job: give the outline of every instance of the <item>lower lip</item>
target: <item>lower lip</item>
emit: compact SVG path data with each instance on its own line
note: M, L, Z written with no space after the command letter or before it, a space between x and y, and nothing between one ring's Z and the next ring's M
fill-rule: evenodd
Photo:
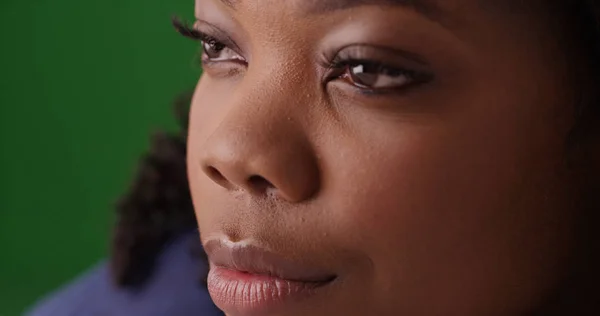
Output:
M330 282L312 282L292 281L266 275L261 275L251 274L216 266L212 266L208 276L208 290L215 304L221 309L227 313L238 315L262 315L274 313L281 311L287 305L307 298L315 294L318 289L328 284Z

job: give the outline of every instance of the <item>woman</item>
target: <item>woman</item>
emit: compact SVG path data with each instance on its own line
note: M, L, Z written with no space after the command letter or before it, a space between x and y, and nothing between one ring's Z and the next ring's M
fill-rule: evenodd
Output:
M181 130L174 135L158 134L152 140L150 152L146 154L140 164L137 176L129 192L118 205L117 221L111 246L112 253L109 261L101 263L58 291L45 298L26 314L33 316L84 316L91 315L130 316L134 315L153 316L176 315L180 316L223 315L211 302L203 279L206 273L206 261L200 244L185 172L185 137L190 96L186 95L175 103Z
M278 0L196 0L196 22L190 27L177 23L181 32L202 42L203 77L199 81L192 103L187 160L191 191L202 241L211 265L207 284L214 302L228 315L413 315L417 316L600 315L598 240L598 164L599 93L596 86L600 75L599 1L565 0L512 1L508 0Z

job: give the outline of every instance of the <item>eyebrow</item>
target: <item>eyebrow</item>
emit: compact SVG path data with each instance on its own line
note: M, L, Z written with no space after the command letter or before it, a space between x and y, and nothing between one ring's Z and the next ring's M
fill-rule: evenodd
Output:
M437 7L433 0L298 0L304 2L300 5L308 14L320 14L355 7L369 5L373 5L396 6L409 8L423 15L433 18L441 11L438 6ZM254 0L219 0L224 4L234 10L235 10L241 1L256 1Z

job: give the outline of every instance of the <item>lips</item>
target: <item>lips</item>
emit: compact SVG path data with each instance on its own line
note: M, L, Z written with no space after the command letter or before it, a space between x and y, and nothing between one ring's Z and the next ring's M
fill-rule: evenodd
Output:
M236 243L220 240L210 240L204 246L205 250L208 255L211 267L208 278L208 289L216 305L227 313L238 315L262 315L269 314L279 311L287 306L316 294L319 290L332 282L337 277L334 273L308 264L290 260L273 252L250 244Z

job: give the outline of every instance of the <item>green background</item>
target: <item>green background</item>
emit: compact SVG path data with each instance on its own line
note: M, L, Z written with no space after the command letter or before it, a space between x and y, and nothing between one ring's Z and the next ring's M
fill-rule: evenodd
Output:
M193 57L198 44L177 36L170 24L172 14L193 18L193 0L110 0L94 1L68 0L0 0L0 316L20 315L24 308L46 293L84 270L106 254L114 202L126 189L139 156L147 148L150 132L162 128L171 129L176 125L170 110L170 103L178 93L193 87L199 73Z

